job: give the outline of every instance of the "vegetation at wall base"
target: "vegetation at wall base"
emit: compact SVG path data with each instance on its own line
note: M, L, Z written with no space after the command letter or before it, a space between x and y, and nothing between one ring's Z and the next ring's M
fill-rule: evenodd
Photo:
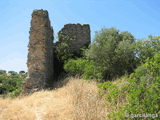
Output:
M76 59L72 58L67 60L66 61L64 65L64 70L69 73L73 74L77 74L77 73L83 76L83 78L88 79L94 79L109 80L113 80L122 76L125 74L130 74L139 66L144 63L147 58L152 58L159 50L160 52L160 37L156 36L154 37L150 35L148 39L143 39L135 40L134 36L130 33L126 31L122 32L121 31L116 29L117 28L103 28L99 31L97 31L93 41L89 46L89 48L83 51L84 55L83 57Z
M76 59L69 59L64 65L64 70L73 75L79 75L86 79L90 79L95 80L100 79L102 82L103 80L107 81L97 86L100 88L100 94L106 96L106 101L110 102L110 106L113 111L106 117L113 119L131 119L132 114L151 114L155 115L159 114L159 110L160 96L159 98L160 91L159 87L160 79L160 36L155 36L149 35L148 39L143 39L135 40L132 34L126 31L125 32L121 32L115 28L104 28L100 30L102 31L96 32L93 43L91 43L88 49L84 50L84 57ZM114 80L119 80L115 85ZM148 119L153 119L154 116L147 118ZM118 79L122 76L126 76L120 79ZM130 116L126 116L126 114Z
M83 55L81 57L77 57L74 53L71 53L68 41L71 39L69 38L64 38L68 40L67 42L61 41L54 49L54 59L55 69L59 68L59 72L54 73L57 79L64 79L64 77L69 75L74 76L80 76L84 79L88 80L99 81L102 83L98 85L100 96L105 97L106 108L110 108L106 119L139 119L136 115L140 114L151 115L149 118L145 116L141 119L160 119L155 115L160 114L159 108L160 98L159 96L160 92L160 51L160 37L151 35L146 39L142 39L136 40L132 34L126 31L122 32L115 28L103 28L99 31L97 31L93 41L88 48L82 50ZM26 76L23 71L18 74L13 71L10 71L10 76L7 75L5 69L0 72L0 90L1 94L9 93L10 97L15 97L20 94L21 86L23 81Z

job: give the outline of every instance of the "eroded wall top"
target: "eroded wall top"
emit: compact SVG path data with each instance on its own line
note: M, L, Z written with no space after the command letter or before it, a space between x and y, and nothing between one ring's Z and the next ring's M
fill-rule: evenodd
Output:
M75 52L75 53L79 54L81 50L79 50L85 46L87 46L91 43L90 36L90 28L89 24L81 24L77 23L79 24L68 24L64 25L64 27L60 30L58 34L59 38L59 42L63 41L67 41L68 39L72 41L71 42L70 48L71 52Z
M42 9L40 10L34 10L32 14L31 25L30 30L30 34L28 48L28 59L27 63L28 71L28 76L23 85L22 93L30 93L35 89L42 89L46 87L52 81L53 81L53 39L53 30L50 24L49 16L47 11Z

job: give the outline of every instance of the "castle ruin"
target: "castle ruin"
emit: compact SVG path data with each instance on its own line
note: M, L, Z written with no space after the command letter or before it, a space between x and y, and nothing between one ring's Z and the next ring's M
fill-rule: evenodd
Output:
M54 66L57 62L54 58L55 52L54 54L53 48L55 48L56 44L58 44L63 41L64 41L68 40L63 36L70 36L68 37L73 39L72 40L70 46L70 51L73 53L80 54L82 48L89 45L90 43L90 26L87 24L82 25L80 24L67 24L62 28L58 34L59 36L59 40L57 43L53 43L53 38L54 40L53 33L53 29L50 24L49 16L47 11L42 9L40 10L34 10L32 14L31 25L30 30L30 34L28 48L28 59L27 63L28 71L28 76L22 86L22 94L28 94L33 92L36 91L52 87L55 81L54 74L60 68Z
M30 31L29 43L28 47L29 49L27 65L28 69L28 76L23 84L22 93L27 94L25 93L30 93L34 90L36 89L38 89L36 90L43 89L49 85L52 84L53 80L53 30L50 24L48 13L46 10L34 10L32 16Z
M69 45L71 53L73 53L77 55L79 55L81 51L81 47L82 48L86 46L87 48L90 43L91 43L90 38L90 26L87 24L82 24L82 25L78 23L79 24L68 24L64 25L64 27L60 30L58 34L59 40L59 42L66 41L67 41L67 37L69 40L68 40L70 43L70 47Z

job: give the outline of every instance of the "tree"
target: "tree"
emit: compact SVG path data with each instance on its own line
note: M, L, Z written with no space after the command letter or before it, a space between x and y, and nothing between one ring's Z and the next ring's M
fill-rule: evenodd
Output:
M138 57L137 56L138 65L141 64L143 64L146 60L147 58L151 58L157 53L158 53L159 50L160 52L160 36L154 36L154 38L151 34L150 36L149 34L148 39L138 39L135 44L136 54Z
M4 70L0 70L0 75L5 74L6 74L6 71Z
M86 58L89 60L92 60L99 65L94 67L98 69L101 68L102 71L101 76L102 79L113 79L111 78L122 76L126 72L131 73L135 67L135 54L134 47L133 43L135 42L134 36L130 33L126 31L125 32L121 32L115 28L104 28L100 30L102 31L96 32L94 39L94 40L92 44L90 44L89 49L85 51Z
M8 71L8 73L10 73L12 75L17 75L17 72L13 71Z
M5 74L1 75L0 76L0 84L1 82L0 89L0 94L5 94L9 93L9 94L11 93L14 98L15 94L16 96L19 95L22 87L22 83L26 77L26 75L20 75L13 71L9 71L9 73L12 75L9 75L9 76Z
M19 74L25 74L25 71L21 70L23 71L19 71Z
M98 85L99 89L100 88L99 92L104 95L107 101L110 105L111 111L107 116L108 119L115 119L119 120L122 119L130 120L129 116L126 117L126 112L128 115L135 114L142 114L146 113L155 115L148 119L154 119L158 120L159 104L160 99L159 97L160 91L159 87L160 79L160 52L156 54L151 58L152 59L148 58L145 63L136 68L134 72L128 77L123 78L123 84L120 83L122 83L122 79L119 79L117 83L110 82L108 81ZM126 82L124 82L125 79Z

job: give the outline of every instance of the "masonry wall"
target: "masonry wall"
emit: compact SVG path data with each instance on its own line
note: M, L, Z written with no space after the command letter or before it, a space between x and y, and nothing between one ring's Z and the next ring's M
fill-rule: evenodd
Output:
M84 46L89 47L87 46L91 43L90 36L90 28L89 24L81 24L77 23L79 24L68 24L64 25L64 27L60 30L58 34L59 42L64 41L70 41L71 45L70 43L70 51L73 53L77 54L77 55L81 53L81 48L86 47Z
M55 79L54 81L55 76L60 75L63 71L63 62L56 58L57 54L56 50L56 46L63 41L69 41L69 47L71 52L75 55L80 55L81 51L81 48L86 47L90 44L90 26L87 24L67 24L60 30L58 34L59 38L59 41L53 44L53 38L54 40L53 33L53 28L51 27L49 18L48 11L44 10L40 9L42 10L34 10L32 14L32 15L29 40L28 49L28 59L27 63L28 71L28 76L22 86L22 94L28 94L43 89L52 87L54 84Z
M53 47L53 30L50 24L49 16L47 11L42 9L40 10L34 10L32 14L32 18L31 22L30 33L28 48L29 51L28 56L27 66L28 68L28 76L23 84L22 90L22 94L27 94L32 92L35 91L43 89L47 87L51 87L53 84Z
M73 56L71 57L73 58L78 57L82 57L82 52L81 48L88 47L89 44L91 43L90 38L90 28L89 24L81 24L77 23L79 24L68 24L64 25L64 27L59 31L58 36L58 40L55 44L54 42L54 50L56 51L59 46L63 42L68 44L67 50L67 52L69 47L69 50ZM62 60L57 57L59 53L55 52L54 53L54 72L55 78L60 77L61 77L62 73L65 73L65 71L63 67L64 65L64 61ZM61 51L61 54L65 55L65 52Z

